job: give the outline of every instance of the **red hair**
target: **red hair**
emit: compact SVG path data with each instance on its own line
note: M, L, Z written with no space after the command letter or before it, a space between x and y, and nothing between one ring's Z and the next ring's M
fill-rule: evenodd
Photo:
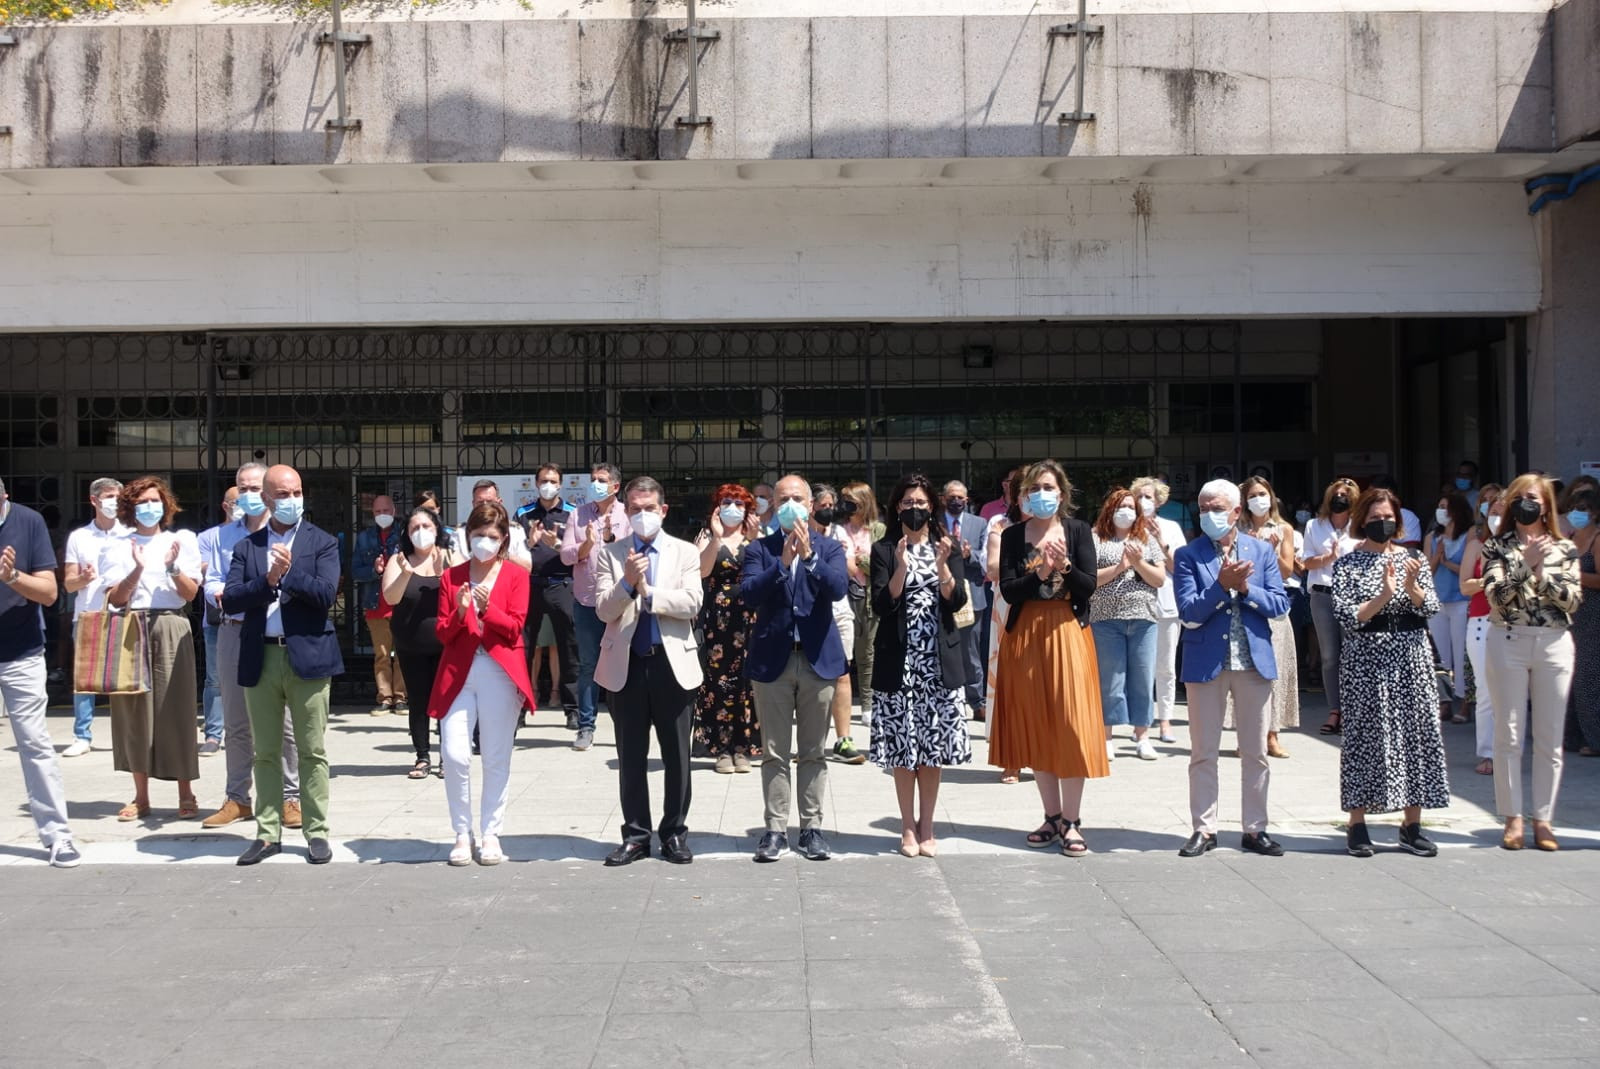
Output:
M1113 515L1124 498L1133 498L1132 506L1135 513L1135 521L1126 534L1127 538L1145 542L1156 536L1152 520L1142 514L1137 497L1130 488L1114 487L1105 497L1099 514L1093 526L1094 533L1104 541L1123 536L1116 527Z
M729 483L721 486L712 494L710 502L710 510L708 517L715 514L724 500L733 500L746 510L747 515L753 514L755 507L755 500L753 494L742 485Z

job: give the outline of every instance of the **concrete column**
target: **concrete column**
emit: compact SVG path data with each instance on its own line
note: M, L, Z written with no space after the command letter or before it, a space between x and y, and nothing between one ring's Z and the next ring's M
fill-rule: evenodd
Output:
M1600 397L1600 250L1600 186L1589 185L1568 200L1548 205L1539 216L1544 279L1543 307L1530 326L1528 373L1529 417L1529 457L1531 466L1571 479L1583 461L1600 461L1600 425L1595 418L1595 398Z

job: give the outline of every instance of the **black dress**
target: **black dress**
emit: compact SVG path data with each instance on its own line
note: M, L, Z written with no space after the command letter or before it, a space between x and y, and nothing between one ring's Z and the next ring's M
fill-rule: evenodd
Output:
M755 614L745 607L740 594L740 558L723 545L705 582L701 622L704 630L705 678L697 696L696 735L713 757L741 754L751 757L760 756L760 733L751 685L744 672L746 645Z
M442 650L436 631L440 577L412 574L399 603L394 606L391 623L395 651L410 699L408 707L409 729L417 761L429 761L430 720L428 712Z
M913 769L970 763L971 751L962 698L963 668L960 655L960 635L949 615L966 602L965 588L958 583L951 603L942 604L934 546L924 543L907 548L907 576L900 600L888 593L889 576L893 575L893 546L883 541L887 555L874 548L873 597L882 622L876 638L881 652L875 657L873 708L869 759L881 768ZM953 659L952 671L947 672L943 660Z

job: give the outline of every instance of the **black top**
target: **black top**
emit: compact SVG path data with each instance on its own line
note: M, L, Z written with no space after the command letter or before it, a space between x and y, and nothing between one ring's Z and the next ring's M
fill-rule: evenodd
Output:
M874 661L871 682L872 689L886 693L897 693L903 684L907 622L901 611L902 598L895 598L888 589L896 568L895 559L896 542L886 538L872 545L870 570L872 607L879 619L874 646ZM967 603L967 586L957 568L951 567L956 579L951 596L947 598L940 593L940 614L939 653L942 679L945 687L955 690L964 687L967 682L961 635L953 615Z
M397 651L409 654L435 654L443 651L436 632L440 576L421 576L412 574L399 603L394 606L391 623L394 644Z
M1091 528L1084 521L1071 517L1062 518L1071 568L1062 578L1064 590L1049 590L1028 565L1034 547L1027 541L1027 521L1011 525L1002 533L999 564L999 586L1001 594L1010 607L1005 628L1011 630L1019 617L1022 604L1031 600L1050 600L1064 597L1069 601L1081 627L1088 627L1088 604L1097 586L1096 556Z
M532 588L572 578L573 566L564 564L560 558L559 544L566 525L574 513L558 500L553 507L547 508L540 502L536 502L518 511L516 519L526 532L531 532L537 528L553 531L557 534L557 547L552 548L530 542Z

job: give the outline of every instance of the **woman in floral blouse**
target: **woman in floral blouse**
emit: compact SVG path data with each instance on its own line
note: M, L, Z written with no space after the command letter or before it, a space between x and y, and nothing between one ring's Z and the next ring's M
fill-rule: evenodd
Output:
M1494 766L1496 806L1505 823L1502 847L1517 851L1525 846L1522 811L1521 756L1524 719L1532 739L1532 815L1535 843L1541 851L1560 849L1550 827L1561 774L1564 724L1574 669L1574 646L1569 630L1582 596L1578 553L1573 543L1560 536L1553 484L1541 475L1525 474L1513 480L1504 493L1507 523L1483 548L1483 586L1491 611L1491 630L1486 642L1486 673L1497 715Z
M716 759L715 772L726 774L750 772L752 757L760 756L760 735L751 686L744 673L746 646L754 615L742 602L738 583L743 550L758 533L754 497L742 486L730 484L720 487L713 496L707 526L695 542L701 553L701 573L706 587L702 612L705 678L697 698L696 734Z

